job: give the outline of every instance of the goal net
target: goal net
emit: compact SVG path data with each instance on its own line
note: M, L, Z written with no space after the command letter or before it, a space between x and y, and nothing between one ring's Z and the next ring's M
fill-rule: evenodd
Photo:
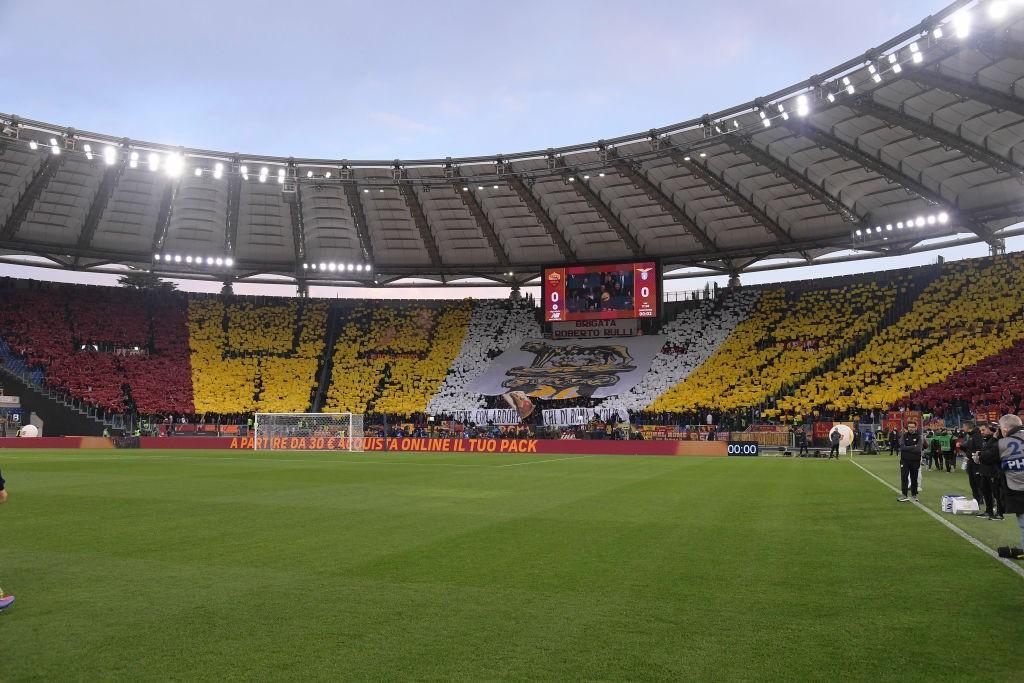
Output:
M256 413L254 417L254 429L253 438L254 450L339 450L358 451L363 450L364 431L362 414L344 413Z

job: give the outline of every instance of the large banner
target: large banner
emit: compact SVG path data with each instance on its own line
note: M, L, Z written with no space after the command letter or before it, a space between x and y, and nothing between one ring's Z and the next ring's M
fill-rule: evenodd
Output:
M543 421L544 426L576 426L585 425L595 418L605 422L609 422L616 418L621 422L629 422L628 412L623 409L616 409L599 407L597 408L572 408L550 409L542 411Z
M507 350L493 361L484 374L477 378L468 388L469 392L487 395L499 395L520 391L533 399L560 400L581 397L603 398L625 393L637 383L649 369L652 360L666 340L661 334L627 339L601 340L592 339L562 340L528 339Z
M466 424L473 423L479 425L484 425L491 423L498 425L515 425L520 423L520 417L516 410L512 409L477 409L473 410L457 410L450 413L454 421L460 422Z

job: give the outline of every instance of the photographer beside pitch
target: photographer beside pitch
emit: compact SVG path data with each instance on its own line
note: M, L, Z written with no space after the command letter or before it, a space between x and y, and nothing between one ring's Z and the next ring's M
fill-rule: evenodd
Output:
M15 600L15 596L4 596L1 590L0 592L0 611L2 611L11 605ZM2 471L0 471L0 504L4 503L7 499L8 495L5 486L5 481L3 478Z
M1001 436L999 440L1000 468L1002 476L1002 490L1003 510L1016 515L1021 532L1021 548L999 548L1000 556L1019 557L1024 553L1024 517L1024 433L1022 433L1022 420L1018 415L1008 414L1000 417L999 424Z

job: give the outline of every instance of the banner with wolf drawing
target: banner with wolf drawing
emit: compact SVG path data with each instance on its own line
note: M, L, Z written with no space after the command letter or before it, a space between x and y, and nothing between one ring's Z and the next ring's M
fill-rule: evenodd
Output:
M603 398L624 393L634 386L648 370L653 358L664 344L665 338L659 334L634 338L549 340L545 339L528 339L510 348L493 360L487 370L469 386L469 392L487 395L513 395L543 400L562 400L583 397Z

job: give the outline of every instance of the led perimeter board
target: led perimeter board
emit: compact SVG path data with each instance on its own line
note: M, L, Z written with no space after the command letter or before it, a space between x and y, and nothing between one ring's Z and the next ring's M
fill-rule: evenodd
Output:
M543 272L543 291L545 322L633 318L658 318L659 312L661 271L657 261L626 262L562 266L545 268Z

